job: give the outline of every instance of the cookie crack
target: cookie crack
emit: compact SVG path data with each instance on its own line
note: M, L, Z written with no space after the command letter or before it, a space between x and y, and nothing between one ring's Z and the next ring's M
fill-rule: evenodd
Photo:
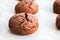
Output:
M29 15L25 13L25 17L27 21L29 21L28 16Z
M33 8L29 7L32 5L32 1L28 7L31 9Z
M21 25L23 22L24 24L24 21L18 24Z
M21 26L24 22L24 21L18 24L18 26L22 28L24 27L22 26Z

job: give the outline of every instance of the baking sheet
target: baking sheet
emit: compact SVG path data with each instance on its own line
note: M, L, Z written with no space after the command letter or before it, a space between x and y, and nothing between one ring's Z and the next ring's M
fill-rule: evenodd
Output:
M53 4L55 0L34 0L39 6L39 11L34 15L38 18L39 22L39 26L38 30L34 33L30 35L24 36L14 34L9 31L9 27L8 24L10 17L14 15L15 14L14 11L15 5L19 2L16 0L0 0L0 40L60 40L60 31L56 29L56 24L55 26L57 14L54 14L53 11Z

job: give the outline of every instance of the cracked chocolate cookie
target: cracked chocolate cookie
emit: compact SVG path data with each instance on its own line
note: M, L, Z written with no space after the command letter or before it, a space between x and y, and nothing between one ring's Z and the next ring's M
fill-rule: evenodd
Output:
M53 10L56 14L60 14L60 0L56 0L53 5Z
M20 13L18 14L17 14L11 17L9 21L9 27L11 31L12 32L16 34L25 35L31 34L35 32L38 28L38 20L34 15L27 13Z
M38 10L38 5L34 2L30 2L22 1L18 3L15 7L15 12L18 13L23 13L21 12L28 13L35 14Z
M58 15L56 19L56 26L60 31L60 15Z

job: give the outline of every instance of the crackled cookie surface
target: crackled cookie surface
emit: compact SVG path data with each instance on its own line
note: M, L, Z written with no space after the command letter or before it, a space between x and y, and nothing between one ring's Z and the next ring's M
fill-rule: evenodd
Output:
M38 10L38 5L34 2L26 1L22 1L18 3L15 7L15 12L18 13L23 13L21 12L28 13L35 14Z
M17 14L10 18L9 23L9 27L12 32L16 34L26 35L31 34L37 30L38 28L38 20L34 15L27 13L21 13Z

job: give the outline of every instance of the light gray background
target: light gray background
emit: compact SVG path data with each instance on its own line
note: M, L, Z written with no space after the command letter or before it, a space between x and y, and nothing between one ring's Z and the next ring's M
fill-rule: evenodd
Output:
M15 13L14 14L14 9L15 5L19 2L16 0L0 0L0 40L60 40L60 31L56 29L56 27L55 23L57 14L54 14L53 11L53 6L54 0L35 0L35 1L39 6L39 10L36 14L35 16L38 17L39 23L39 29L34 33L30 35L24 36L16 35L12 33L9 32L8 22L9 22L10 17L14 15Z

